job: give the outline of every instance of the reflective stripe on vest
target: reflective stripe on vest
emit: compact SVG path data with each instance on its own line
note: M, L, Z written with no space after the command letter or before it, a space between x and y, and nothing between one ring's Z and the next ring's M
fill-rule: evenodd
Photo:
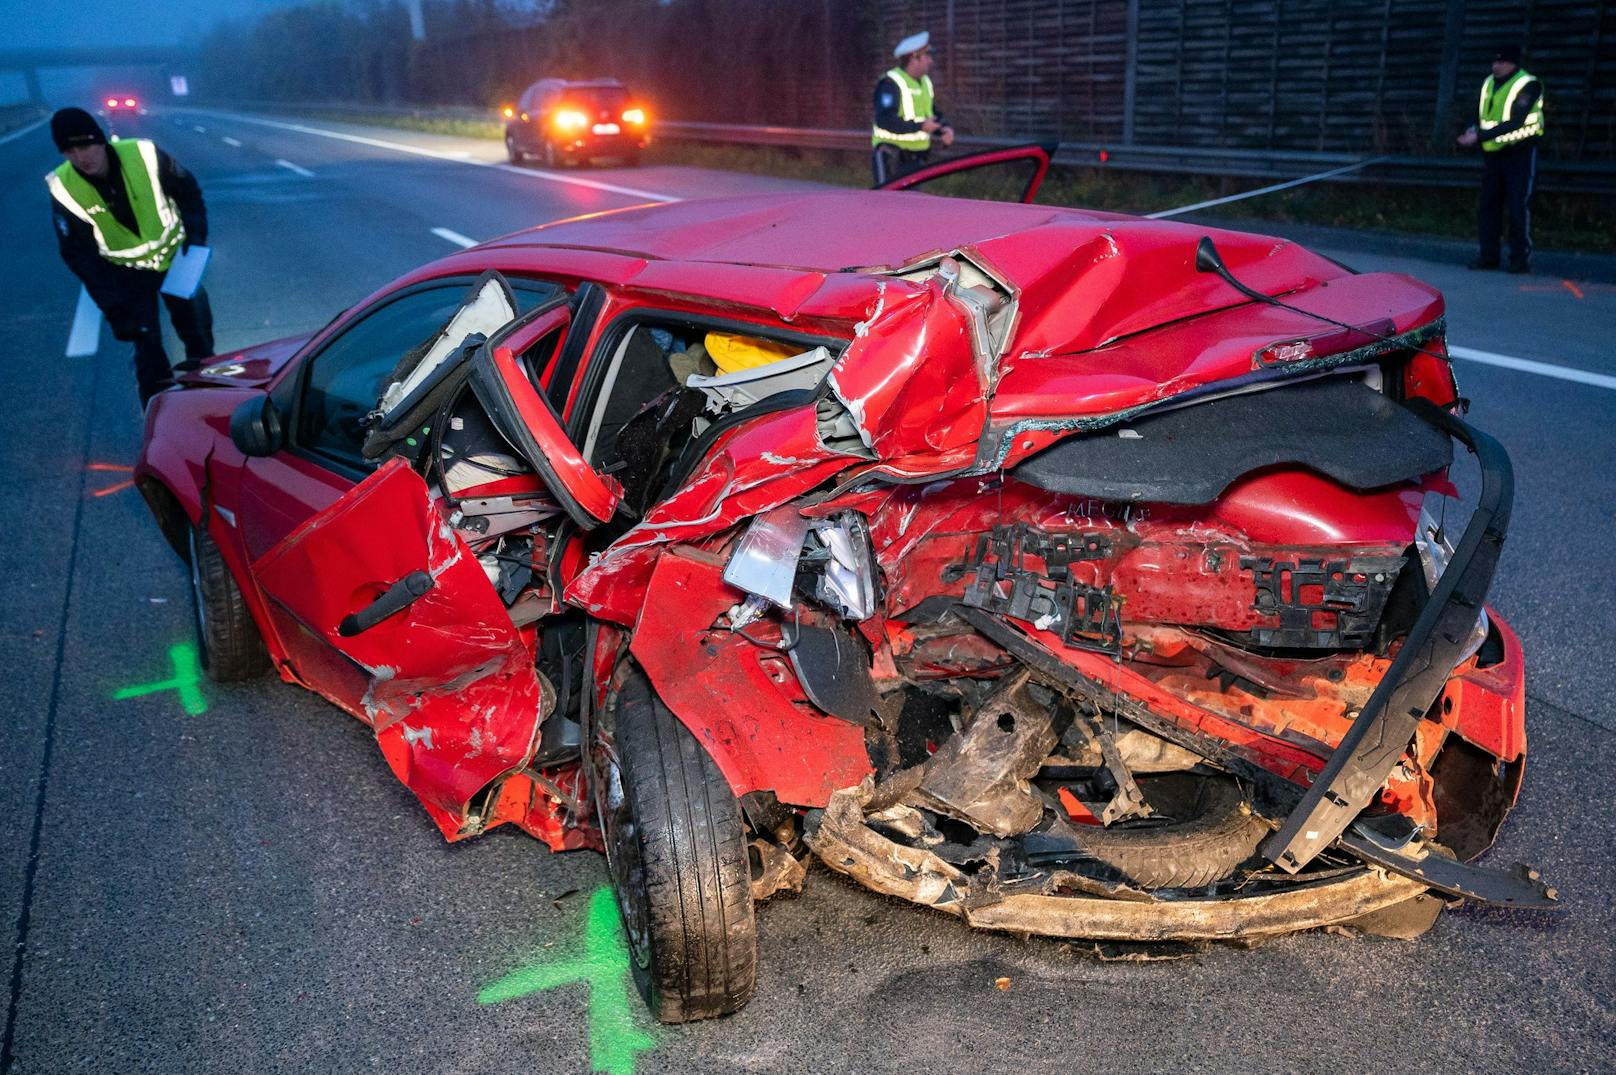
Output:
M111 142L107 152L117 154L126 191L139 230L132 232L114 217L98 190L67 161L45 177L52 197L71 214L91 226L100 255L109 262L134 268L159 271L166 271L185 235L176 205L161 189L156 148L152 142L140 138Z
M917 81L900 68L893 68L887 72L885 78L895 84L900 94L899 118L916 123L932 118L933 102L933 85L928 75ZM924 152L930 149L931 135L923 130L907 133L890 132L875 124L872 129L872 145L891 144L901 149L916 152Z
M1491 152L1543 135L1546 129L1543 101L1541 93L1520 128L1494 139L1488 138L1486 132L1498 126L1508 118L1521 91L1528 85L1537 82L1537 78L1519 68L1501 87L1495 87L1495 79L1491 75L1483 82L1478 107L1478 127L1482 140L1481 144L1484 151ZM1495 89L1508 89L1499 102Z

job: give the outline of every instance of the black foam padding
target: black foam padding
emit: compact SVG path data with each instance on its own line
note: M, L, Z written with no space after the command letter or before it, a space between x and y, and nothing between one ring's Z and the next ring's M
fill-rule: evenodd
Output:
M1354 489L1373 489L1441 470L1452 462L1451 439L1394 400L1357 381L1328 378L1216 399L1142 417L1099 431L1067 437L1012 469L1015 478L1047 490L1108 500L1193 505L1210 503L1241 476L1263 468L1283 465L1306 467Z

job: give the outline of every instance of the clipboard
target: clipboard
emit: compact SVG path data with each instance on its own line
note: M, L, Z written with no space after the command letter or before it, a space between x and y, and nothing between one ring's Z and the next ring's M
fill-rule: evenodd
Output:
M160 290L162 294L183 299L190 299L195 295L211 256L210 247L193 245L188 250L175 254Z

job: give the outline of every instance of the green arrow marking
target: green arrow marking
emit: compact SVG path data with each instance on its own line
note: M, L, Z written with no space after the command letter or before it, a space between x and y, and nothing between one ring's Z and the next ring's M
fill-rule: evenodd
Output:
M123 700L169 690L177 691L184 711L189 715L196 716L206 713L208 706L201 690L201 668L194 645L181 643L169 648L169 657L175 672L172 678L155 682L122 687L112 694L113 700Z
M611 1075L632 1075L636 1053L656 1048L656 1040L637 1026L631 1006L630 954L621 927L618 911L610 886L600 886L590 898L583 942L578 951L523 967L484 987L477 995L479 1004L492 1004L579 982L589 984L590 1059L593 1070Z

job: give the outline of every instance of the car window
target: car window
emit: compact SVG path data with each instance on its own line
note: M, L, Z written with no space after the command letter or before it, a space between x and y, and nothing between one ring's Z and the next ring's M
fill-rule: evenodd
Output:
M437 332L465 300L470 281L458 280L451 284L412 291L370 309L310 359L297 416L297 446L353 467L372 469L376 463L363 461L360 450L365 433L360 421L375 407L384 382L405 353ZM520 314L559 293L558 286L542 282L510 280Z

